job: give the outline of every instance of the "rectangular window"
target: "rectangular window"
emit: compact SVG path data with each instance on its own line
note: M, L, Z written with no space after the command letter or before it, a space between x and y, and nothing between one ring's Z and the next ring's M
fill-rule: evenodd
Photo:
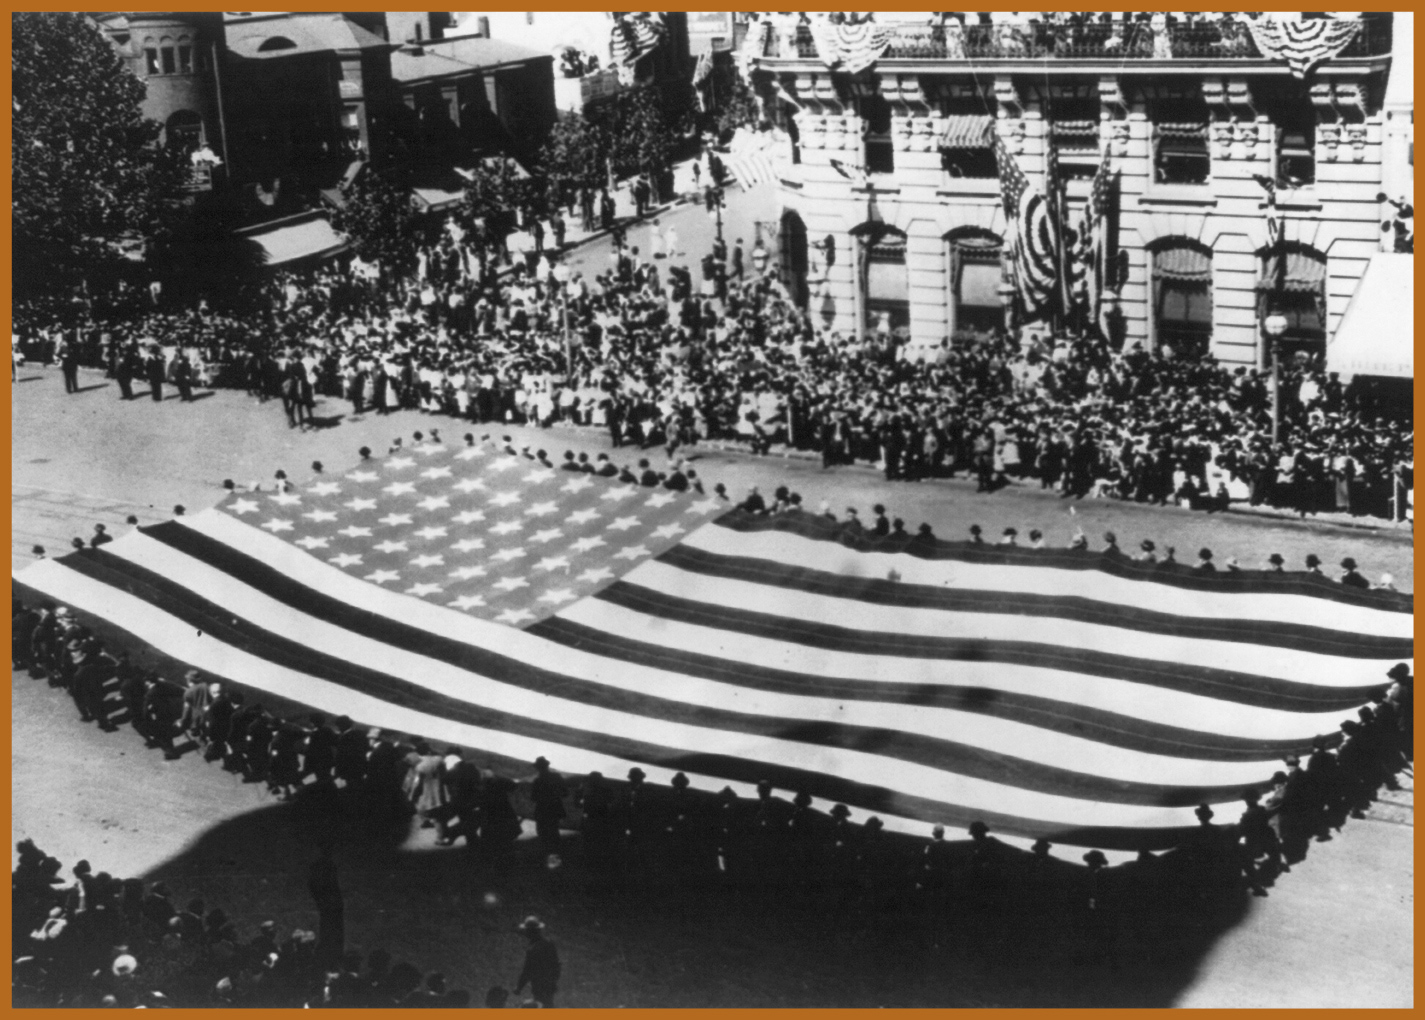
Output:
M894 145L891 135L891 107L882 95L876 93L860 99L858 112L863 120L864 138L864 155L866 172L870 174L887 174L895 172Z
M1279 131L1278 164L1278 186L1285 188L1297 188L1315 183L1315 123L1300 123L1295 125L1282 125Z
M955 322L957 331L996 332L1002 324L1004 316L999 291L1002 276L1000 248L973 248L957 245L958 276L956 294L956 311Z
M909 299L905 239L892 237L874 246L867 252L866 273L866 329L879 333L883 327L893 334L905 336L909 329Z
M146 72L149 76L158 74L160 69L158 49L150 48L145 48L145 60Z
M192 47L180 44L177 49L179 73L187 74L192 72L193 68L192 61Z
M1153 104L1152 114L1154 121L1154 182L1164 184L1206 184L1210 177L1209 133L1211 117L1206 104L1202 98L1161 99Z
M161 48L162 68L163 74L172 74L176 73L176 65L175 52L172 47L165 46Z
M1287 291L1273 297L1272 303L1287 319L1288 325L1282 336L1283 342L1298 349L1318 350L1325 341L1325 325L1322 318L1323 294L1306 291Z
M1159 303L1157 315L1158 345L1171 347L1179 355L1202 355L1208 352L1211 342L1213 309L1210 283L1170 278L1159 281Z

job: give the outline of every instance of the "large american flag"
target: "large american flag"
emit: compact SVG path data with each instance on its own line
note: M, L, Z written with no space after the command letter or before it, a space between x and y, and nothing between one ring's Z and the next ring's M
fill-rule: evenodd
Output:
M696 788L753 796L758 780L881 816L890 829L915 833L981 819L1010 841L1039 839L1114 850L1172 846L1194 825L1196 804L1237 802L1245 787L1264 788L1285 754L1303 752L1386 686L1385 670L1413 654L1412 597L1281 574L1199 575L1091 554L849 534L834 522L804 513L756 517L712 498L558 470L488 447L448 449L435 443L309 481L289 492L235 494L217 508L132 532L101 548L33 564L14 577L17 592L60 601L113 636L253 690L369 724L524 762L545 754L562 771L620 776L637 764L657 783L683 770Z
M1052 310L1062 271L1059 263L1060 241L1060 224L1052 211L1044 193L1033 187L997 133L993 137L993 147L996 158L1016 284L1026 311L1031 316L1045 314Z

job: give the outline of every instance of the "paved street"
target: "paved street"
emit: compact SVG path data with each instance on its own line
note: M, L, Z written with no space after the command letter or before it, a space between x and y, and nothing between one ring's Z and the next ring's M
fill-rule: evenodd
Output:
M422 844L404 847L397 871L353 863L351 920L364 945L389 944L475 988L490 983L489 961L507 953L501 932L520 910L556 911L583 967L599 969L601 985L570 997L571 1004L846 1004L874 994L879 1002L985 1004L1408 1005L1412 1002L1413 794L1407 790L1322 846L1214 942L1200 961L1184 960L1174 971L1102 975L1003 971L930 979L901 975L877 991L862 959L822 947L784 963L818 979L796 1000L769 999L781 986L747 986L735 952L708 963L709 946L643 922L620 925L577 904L547 902L548 891L512 887L499 915L481 915L475 934L459 904L480 893ZM13 387L12 565L23 566L35 541L57 552L100 520L119 534L129 512L147 524L167 517L176 502L196 511L221 499L223 478L269 483L278 467L302 481L314 459L340 471L364 444L383 452L393 438L436 427L454 443L469 425L413 412L348 419L349 406L325 400L317 411L331 426L305 433L288 429L280 407L225 390L186 406L177 400L124 402L96 372L82 377L86 392L67 398L57 370L30 366ZM42 684L16 678L12 837L37 836L44 848L68 860L87 854L97 869L165 875L183 895L202 895L283 924L310 923L296 864L279 859L289 840L276 806L231 776L193 759L166 765L128 733L104 737L78 722L66 700ZM1388 569L1409 589L1414 567L1409 532L1232 514L1213 515L1105 501L1066 502L1030 487L977 496L968 481L887 484L869 467L823 472L816 461L708 451L695 464L709 485L722 480L733 491L789 483L814 507L825 498L838 510L882 501L912 524L928 519L942 536L963 534L966 525L1042 527L1054 542L1065 542L1076 524L1093 536L1112 527L1126 546L1147 535L1190 552L1202 544L1254 564L1275 548L1295 564L1312 549L1331 562L1352 553L1373 573ZM552 452L608 450L607 437L588 430L507 428L517 441ZM651 977L669 939L675 939L684 985L658 985ZM413 911L431 923L409 924ZM761 941L746 952L770 952Z

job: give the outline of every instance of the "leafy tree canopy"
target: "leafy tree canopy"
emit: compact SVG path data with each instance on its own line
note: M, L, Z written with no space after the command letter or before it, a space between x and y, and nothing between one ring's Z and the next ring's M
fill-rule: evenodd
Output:
M355 252L365 260L379 262L383 274L406 274L414 267L420 231L412 201L409 181L401 179L401 175L384 175L368 170L359 175L344 191L344 206L332 215L333 227L345 234Z
M158 147L160 126L140 114L146 88L126 67L100 30L83 15L70 12L19 12L12 14L12 217L17 291L72 280L92 267L117 259L116 243L123 239L152 240L164 232L168 204L185 173L183 153Z

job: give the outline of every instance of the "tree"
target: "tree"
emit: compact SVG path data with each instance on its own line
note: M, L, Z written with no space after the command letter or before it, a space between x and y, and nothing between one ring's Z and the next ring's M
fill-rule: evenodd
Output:
M599 69L599 60L597 56L588 54L576 47L571 46L565 49L561 55L560 66L561 73L564 78L580 78L595 72Z
M172 201L187 171L185 154L176 147L159 147L160 125L140 114L146 88L126 67L100 30L83 15L70 12L20 12L12 14L12 222L15 257L13 280L17 293L71 286L96 268L119 261L118 242L153 241L164 234L178 209Z
M665 114L660 94L655 88L646 86L620 92L609 105L600 124L608 143L608 155L618 176L629 176L641 173L661 174L670 164L679 135Z
M368 170L358 175L344 193L345 205L334 213L332 221L335 228L345 234L354 251L364 260L379 262L383 276L404 276L414 267L420 232L408 183L396 177L386 176Z
M608 148L607 139L599 129L577 112L560 116L538 154L537 164L541 173L559 192L567 194L568 189L586 187L601 188L605 183Z
M494 251L504 249L506 238L516 227L516 213L529 205L534 196L534 184L516 161L508 157L496 156L479 160L469 175L463 203L456 212L457 220L476 249L483 269Z
M725 96L721 101L716 117L717 132L719 137L729 137L740 127L756 127L761 119L761 111L755 94L746 82L738 75L731 76L730 88L725 91L719 90L720 96Z

